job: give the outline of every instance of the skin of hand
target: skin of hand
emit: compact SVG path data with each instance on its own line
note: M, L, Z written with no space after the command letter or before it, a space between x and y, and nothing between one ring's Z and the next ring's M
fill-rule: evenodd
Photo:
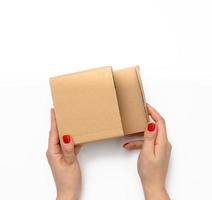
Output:
M78 160L77 159L77 154L79 153L81 145L74 146L73 140L71 136L67 133L63 134L60 139L57 126L54 109L51 109L51 129L49 134L49 138L48 149L46 153L47 158L52 171L53 176L55 181L57 192L57 200L75 200L79 199L81 188L81 172Z
M170 158L171 150L171 145L167 137L165 121L161 115L151 106L147 105L148 110L149 114L154 122L150 122L147 126L144 135L144 140L132 141L127 143L123 145L124 148L129 150L134 149L142 149L139 155L138 162L138 172L141 179L145 197L146 200L168 200L169 198L168 194L165 187L165 182Z

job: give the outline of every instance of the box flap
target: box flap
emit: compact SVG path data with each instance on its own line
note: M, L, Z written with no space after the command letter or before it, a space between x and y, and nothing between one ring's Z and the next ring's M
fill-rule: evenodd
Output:
M138 66L134 67L132 67L124 69L114 71L113 73L114 75L114 79L119 106L122 121L122 125L124 130L125 135L138 133L143 132L144 132L148 121L148 115L145 108L146 107L145 98L143 92L143 90L139 72Z

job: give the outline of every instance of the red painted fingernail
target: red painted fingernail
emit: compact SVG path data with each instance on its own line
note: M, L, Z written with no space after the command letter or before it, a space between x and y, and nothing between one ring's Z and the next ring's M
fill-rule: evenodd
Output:
M124 147L125 149L126 145L130 144L129 143L125 143L125 145L124 143L122 147Z
M149 132L153 132L154 131L156 126L155 123L149 123L147 127L147 129Z
M63 141L66 145L67 144L71 142L71 138L70 135L63 135Z

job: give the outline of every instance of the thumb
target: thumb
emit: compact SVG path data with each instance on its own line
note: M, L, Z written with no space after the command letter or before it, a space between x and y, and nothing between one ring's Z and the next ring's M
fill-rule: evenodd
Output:
M72 137L68 134L64 134L62 137L62 148L64 159L67 164L72 164L74 162L75 158L74 144L73 141Z
M154 154L154 147L157 134L157 128L155 123L148 123L147 127L144 134L144 138L143 151L147 152L148 154L150 153Z

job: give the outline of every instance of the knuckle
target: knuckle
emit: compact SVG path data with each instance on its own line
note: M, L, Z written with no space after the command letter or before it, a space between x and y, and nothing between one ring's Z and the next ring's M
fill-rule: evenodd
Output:
M48 149L46 152L46 156L48 160L50 160L52 156L50 152L49 151Z
M166 120L162 117L161 118L161 122L164 124L166 124Z
M168 148L171 152L172 149L172 146L170 142L168 142Z
M150 133L152 134L146 133L144 136L144 140L146 141L150 141L154 139L155 137L155 133Z
M170 142L168 141L163 144L163 148L165 152L171 152L172 148L172 146Z
M67 154L72 152L73 150L74 149L70 146L66 146L66 148L65 146L63 150L64 152L65 153Z

